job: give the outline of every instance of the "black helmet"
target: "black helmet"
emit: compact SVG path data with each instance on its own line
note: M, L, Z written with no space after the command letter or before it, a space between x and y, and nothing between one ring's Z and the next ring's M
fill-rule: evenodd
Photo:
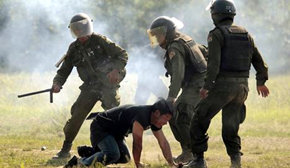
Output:
M208 9L210 9L211 14L219 14L234 15L232 16L236 15L236 10L233 0L214 0L209 4Z
M88 15L83 13L79 13L72 17L69 27L71 31L71 33L74 38L78 38L90 35L93 33L93 29L92 20Z
M153 20L152 24L151 22L150 30L160 27L164 26L167 30L167 31L171 31L175 30L176 26L174 22L171 20L172 19L166 16L160 16Z
M153 21L150 26L150 27L147 31L152 46L156 46L158 44L155 37L159 35L165 36L167 38L165 39L170 39L175 34L175 30L183 27L183 23L179 20L175 18L171 18L167 16L160 16L153 20Z

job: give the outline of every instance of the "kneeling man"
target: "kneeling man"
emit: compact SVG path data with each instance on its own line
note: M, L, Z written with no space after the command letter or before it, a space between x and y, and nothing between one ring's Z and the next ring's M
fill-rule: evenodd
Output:
M127 145L125 143L125 136L132 132L133 137L133 144L132 151L135 164L137 168L140 168L144 166L140 161L142 148L142 139L144 130L151 129L158 142L164 156L170 166L174 167L170 146L162 130L162 126L166 124L171 119L173 112L172 104L162 99L151 105L141 105L143 106L126 105L114 108L105 112L99 113L94 113L89 116L95 115L90 128L91 130L91 142L93 149L96 153L90 156L81 158L80 160L81 164L88 166L93 165L97 162L107 165L114 163L126 163L130 161L130 156Z

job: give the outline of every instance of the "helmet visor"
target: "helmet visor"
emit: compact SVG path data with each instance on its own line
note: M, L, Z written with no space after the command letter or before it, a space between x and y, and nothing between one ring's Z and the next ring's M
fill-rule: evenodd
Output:
M161 27L157 27L152 29L148 29L147 31L149 38L151 46L152 47L154 48L155 47L161 43L165 38L167 30L165 26L159 26Z
M93 27L92 22L88 19L84 19L76 22L71 23L69 26L71 33L73 37L74 38L78 38L87 36L92 34L93 32Z

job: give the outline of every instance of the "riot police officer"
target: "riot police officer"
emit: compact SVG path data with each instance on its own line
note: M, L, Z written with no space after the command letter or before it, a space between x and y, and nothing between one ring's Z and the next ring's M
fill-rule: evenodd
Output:
M105 37L101 35L93 33L93 28L92 21L89 16L83 13L79 13L72 17L69 27L72 35L76 40L70 45L63 63L53 80L53 84L52 88L54 93L58 93L61 87L65 82L74 67L77 69L79 76L84 83L80 86L81 93L71 108L71 118L69 119L64 127L65 140L64 140L62 149L57 154L54 158L63 158L70 157L70 150L73 142L81 126L87 115L96 103L98 101L102 101L102 107L106 110L119 105L120 101L118 93L119 84L125 75L125 68L128 58L126 51Z
M208 47L209 51L207 73L204 85L200 92L202 99L200 103L198 104L191 122L190 133L191 137L192 153L197 157L185 167L196 168L202 168L206 167L206 163L204 159L204 153L208 147L207 143L208 139L207 130L211 120L221 109L222 111L222 136L227 152L231 160L231 168L241 168L241 140L238 134L240 124L244 121L246 111L244 103L248 94L248 80L251 63L257 72L256 76L258 93L264 97L268 96L269 91L265 84L268 77L268 69L260 54L255 44L253 39L245 28L233 24L234 17L236 14L236 9L232 0L215 0L210 3L209 7L214 25L217 26L208 34Z
M165 57L165 67L167 71L166 76L170 76L170 83L168 96L167 100L175 104L176 106L176 111L169 123L175 138L180 144L183 152L173 160L177 163L186 163L193 158L190 149L190 136L189 131L190 121L194 107L200 101L199 92L202 86L203 86L206 68L206 61L204 55L207 55L207 49L203 46L197 43L189 36L180 32L177 29L183 28L183 23L177 19L164 16L160 16L155 19L148 30L149 39L153 47L158 45L162 48L166 50ZM181 94L176 101L176 99L181 89L183 90Z

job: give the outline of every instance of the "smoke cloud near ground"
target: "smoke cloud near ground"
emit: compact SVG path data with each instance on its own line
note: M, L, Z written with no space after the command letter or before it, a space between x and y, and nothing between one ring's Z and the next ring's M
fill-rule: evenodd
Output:
M171 1L153 11L147 10L145 14L139 11L138 6L138 2L125 0L120 2L113 1L95 1L85 0L81 1L73 0L29 0L25 1L15 0L3 0L1 4L0 33L1 44L0 47L0 60L5 67L11 72L17 72L21 71L32 72L38 72L57 71L54 65L59 59L66 52L69 45L73 40L67 27L72 16L77 13L83 12L88 14L94 21L94 29L96 33L104 34L127 50L129 54L129 60L127 68L128 76L135 75L138 85L136 90L141 96L134 100L139 103L144 103L142 96L154 93L157 97L162 96L166 97L167 89L161 77L165 74L162 57L165 52L160 49L153 49L148 47L149 41L147 37L146 30L154 19L159 16L164 15L177 18L184 22L184 27L181 31L193 37L197 42L207 45L206 41L208 32L214 28L209 13L205 8L210 0L194 1ZM290 28L289 17L289 1L283 0L283 3L277 3L269 0L265 1L257 0L253 1L247 0L236 1L237 15L235 21L238 25L242 25L248 29L254 37L257 45L269 66L270 73L289 72L290 61L286 59L290 49L289 31L285 33L284 29ZM97 9L108 7L107 3L115 7L111 10L101 14ZM137 27L141 27L141 31L127 29L131 24ZM146 16L143 18L139 18L137 11ZM156 2L154 1L148 1L148 5ZM121 11L116 6L127 10ZM130 77L125 78L129 84ZM114 30L119 34L111 34ZM120 6L114 5L119 2Z

